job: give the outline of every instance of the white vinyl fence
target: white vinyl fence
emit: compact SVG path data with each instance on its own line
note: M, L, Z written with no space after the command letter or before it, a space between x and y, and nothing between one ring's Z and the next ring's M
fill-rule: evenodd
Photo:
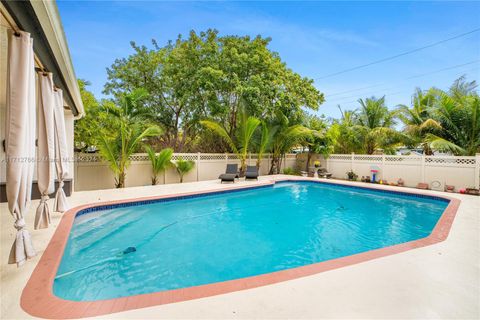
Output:
M335 177L345 179L347 171L353 170L358 176L359 181L362 176L371 176L371 169L378 169L378 179L388 180L386 182L397 182L400 177L404 180L406 186L414 187L421 182L428 183L431 188L444 189L444 185L454 185L457 192L461 188L474 187L479 188L480 181L480 155L474 156L432 156L410 155L406 156L398 155L367 155L345 154L334 154L326 159L321 158L320 160L323 166Z
M75 159L75 173L74 190L78 191L107 189L114 188L114 176L109 167L108 163L104 162L98 154L76 154ZM185 160L191 160L195 162L195 166L193 170L184 176L184 182L200 181L217 179L220 174L225 172L226 164L234 163L241 164L236 154L179 153L175 153L172 160L178 160L180 157ZM151 185L151 175L152 177L151 163L147 154L136 154L131 157L131 164L127 171L126 182L126 187ZM179 183L179 177L174 169L169 169L159 175L157 184ZM269 171L272 157L268 154L264 154L262 158L260 168L260 175L266 175ZM296 166L296 154L287 154L282 162L282 170L287 167L292 168ZM255 165L257 160L257 154L250 154L246 163L249 165Z

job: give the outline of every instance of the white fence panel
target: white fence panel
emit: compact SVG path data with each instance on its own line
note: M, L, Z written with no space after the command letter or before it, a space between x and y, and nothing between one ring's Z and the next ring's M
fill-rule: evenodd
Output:
M76 154L74 187L76 191L107 189L114 188L114 179L107 163L103 162L101 158L98 154ZM219 175L225 172L226 164L235 163L241 165L237 155L233 154L189 153L173 154L172 160L177 160L181 158L185 160L190 160L195 162L195 168L184 176L184 182L203 181L217 179ZM131 164L127 171L126 180L126 187L151 185L151 179L152 173L150 161L146 153L142 153L131 155ZM160 174L157 178L157 184L170 184L179 182L179 177L175 169L171 168ZM270 155L267 154L262 157L260 164L260 175L264 175L268 174L270 167ZM294 168L296 165L296 154L288 154L285 158L282 164L282 169L286 167ZM256 165L257 159L257 154L250 154L246 163L249 165Z
M378 179L386 180L389 182L396 182L400 177L404 180L406 186L415 187L418 183L423 182L430 184L437 181L442 185L453 185L457 190L468 187L474 187L479 188L480 180L480 155L467 157L441 156L422 156L414 155L410 156L392 155L366 155L344 154L334 154L326 159L326 167L328 171L332 173L335 178L345 179L348 171L353 170L359 177L366 176L371 176L371 169L378 169Z

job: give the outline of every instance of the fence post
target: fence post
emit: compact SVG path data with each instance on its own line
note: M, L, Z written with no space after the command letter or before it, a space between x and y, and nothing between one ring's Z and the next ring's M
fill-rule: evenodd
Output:
M199 180L199 174L200 158L200 152L198 152L197 155L197 163L196 168L197 168L196 172L197 176L197 183Z
M329 167L330 157L327 157L326 160L326 169L328 173L330 171Z
M351 154L351 171L353 171L354 165L354 155L355 155L353 151Z
M421 182L424 183L425 183L425 156L426 155L422 154L421 167Z
M228 153L225 153L225 163L228 164Z
M478 189L480 189L480 153L477 153L475 157L475 187Z
M385 154L382 154L382 161L381 174L382 180L384 180L384 176L385 162Z

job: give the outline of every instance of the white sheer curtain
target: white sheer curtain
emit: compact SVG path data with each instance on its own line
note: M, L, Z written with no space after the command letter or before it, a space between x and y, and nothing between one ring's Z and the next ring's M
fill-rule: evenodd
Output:
M61 212L63 213L69 209L69 205L63 188L64 186L64 181L69 175L68 169L69 163L68 164L69 157L66 136L63 102L63 93L61 89L57 89L54 93L55 99L55 110L54 114L55 130L55 159L57 178L59 181L59 186L57 190L55 198L54 211Z
M50 210L47 202L50 194L54 192L54 166L55 148L54 119L55 99L54 92L53 77L51 73L47 73L39 72L39 92L38 123L37 176L38 184L38 188L41 195L41 200L36 212L34 228L37 229L47 228L50 223Z
M9 263L16 263L18 267L25 263L26 259L36 255L29 233L26 228L24 217L30 204L35 155L36 112L35 105L35 75L34 64L33 41L29 33L19 32L18 36L10 34L9 39L7 90L6 131L6 156L7 160L6 175L6 186L8 205L10 211L15 221L14 226L17 230L16 237L9 256Z

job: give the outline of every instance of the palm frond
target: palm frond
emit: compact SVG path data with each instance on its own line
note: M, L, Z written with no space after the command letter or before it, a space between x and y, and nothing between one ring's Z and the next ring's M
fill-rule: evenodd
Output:
M209 129L221 137L230 147L234 153L238 153L238 150L234 142L225 129L219 124L213 121L207 120L204 120L200 121L200 124Z
M458 155L462 155L466 153L466 150L462 148L454 143L447 140L441 137L437 136L433 134L427 134L425 141L430 144L429 145L431 149L444 152L451 152L454 154Z

